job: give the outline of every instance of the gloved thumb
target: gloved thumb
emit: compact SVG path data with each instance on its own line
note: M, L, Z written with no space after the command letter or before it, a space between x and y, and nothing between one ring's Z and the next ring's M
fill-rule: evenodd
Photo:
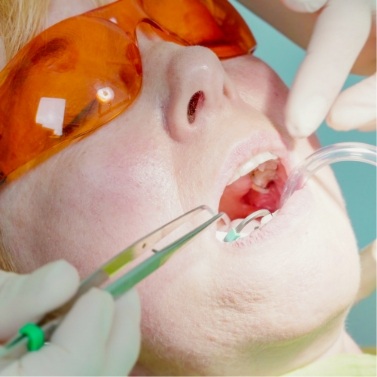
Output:
M356 298L356 302L360 301L368 296L376 290L376 280L377 258L377 245L376 240L370 244L361 252L360 256L361 276L359 290Z
M327 2L327 0L281 0L284 5L288 8L294 11L299 12L312 13L317 11L324 6Z
M365 131L372 131L376 129L376 73L342 92L338 97L332 107L327 117L327 122L329 126L337 130L346 131L353 129L357 129Z
M60 260L43 266L30 274L21 275L10 272L0 271L0 342L4 342L14 335L25 322L36 322L46 313L53 309L58 307L64 303L73 296L77 289L80 281L77 270L73 266L62 260Z

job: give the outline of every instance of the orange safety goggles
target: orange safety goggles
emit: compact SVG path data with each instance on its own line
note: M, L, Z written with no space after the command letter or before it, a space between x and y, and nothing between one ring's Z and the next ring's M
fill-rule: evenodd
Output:
M26 45L0 73L0 182L4 182L6 178L16 177L71 143L105 124L125 110L136 99L142 84L142 66L136 38L136 28L147 24L146 31L151 30L165 40L185 45L200 45L210 48L220 59L251 53L257 44L248 27L241 17L227 0L120 0L114 3L63 21L45 30Z

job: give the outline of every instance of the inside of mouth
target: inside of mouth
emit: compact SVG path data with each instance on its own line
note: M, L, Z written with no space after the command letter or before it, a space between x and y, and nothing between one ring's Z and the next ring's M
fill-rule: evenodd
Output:
M231 220L239 219L243 219L253 212L262 209L266 209L273 213L279 209L280 198L287 178L287 175L284 167L280 161L276 159L275 164L271 165L259 166L249 173L241 177L231 184L226 187L220 200L219 211L224 212L228 215Z

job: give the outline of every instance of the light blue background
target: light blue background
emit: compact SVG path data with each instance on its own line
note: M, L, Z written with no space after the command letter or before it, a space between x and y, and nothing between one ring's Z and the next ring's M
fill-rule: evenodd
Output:
M376 168L365 164L344 162L338 164L334 164L333 168L340 184L347 204L347 208L353 225L360 249L372 241L376 236ZM251 28L258 43L256 55L269 64L280 76L287 85L291 85L296 71L304 56L304 51L254 15L240 4L233 2ZM375 294L354 307L349 315L347 323L348 329L354 339L362 346L374 346L376 342L376 296ZM335 132L323 124L317 133L323 145L344 141L357 141L376 144L376 133L367 133L354 131L350 132ZM350 86L362 78L355 76L349 76L345 86Z

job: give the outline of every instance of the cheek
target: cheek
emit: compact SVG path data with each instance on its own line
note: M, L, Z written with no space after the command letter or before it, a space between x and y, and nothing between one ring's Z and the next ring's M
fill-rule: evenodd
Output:
M173 175L173 170L166 150L156 141L145 136L140 140L133 138L133 143L112 143L110 148L106 147L98 152L95 158L82 166L88 180L88 186L91 192L88 196L92 199L94 205L106 216L106 220L110 223L114 222L111 217L115 215L120 221L133 229L139 235L159 225L163 219L164 215L169 216L171 209L178 201L175 179Z
M284 115L284 108L288 94L288 89L276 73L270 67L260 60L251 55L247 55L223 61L224 68L237 86L237 90L244 101L252 107L265 115L278 127L280 132L285 132L283 113Z
M164 148L162 139L134 133L132 139L129 132L125 138L115 132L109 132L105 131L94 134L71 147L64 156L64 150L55 165L54 172L51 181L51 192L40 200L44 208L49 207L51 215L48 223L41 227L49 236L44 238L53 241L52 245L44 243L41 250L53 250L54 255L64 256L78 267L83 277L125 247L174 217L178 201L176 185L168 154L168 148ZM72 233L75 237L66 237Z
M359 275L357 248L349 221L345 213L335 181L329 171L322 171L316 180L311 181L317 202L304 218L296 218L297 224L290 231L268 241L262 246L232 253L221 250L217 244L213 244L208 233L192 244L139 286L142 300L143 319L142 326L144 341L140 362L155 360L156 366L161 362L162 354L180 360L188 367L207 368L207 362L217 360L219 364L233 352L240 352L253 346L262 349L267 346L280 345L284 342L298 342L328 331L336 332L345 314L352 303L357 290Z
M127 212L135 216L140 215L140 208L150 207L161 208L163 200L158 200L158 198L164 199L169 191L175 190L171 173L171 169L164 156L155 151L159 147L152 142L145 141L141 144L135 143L131 145L112 146L109 150L100 151L95 157L82 165L82 169L87 178L88 186L92 192L94 198L99 197L104 199L99 205L109 205L114 208L121 203L127 206Z

